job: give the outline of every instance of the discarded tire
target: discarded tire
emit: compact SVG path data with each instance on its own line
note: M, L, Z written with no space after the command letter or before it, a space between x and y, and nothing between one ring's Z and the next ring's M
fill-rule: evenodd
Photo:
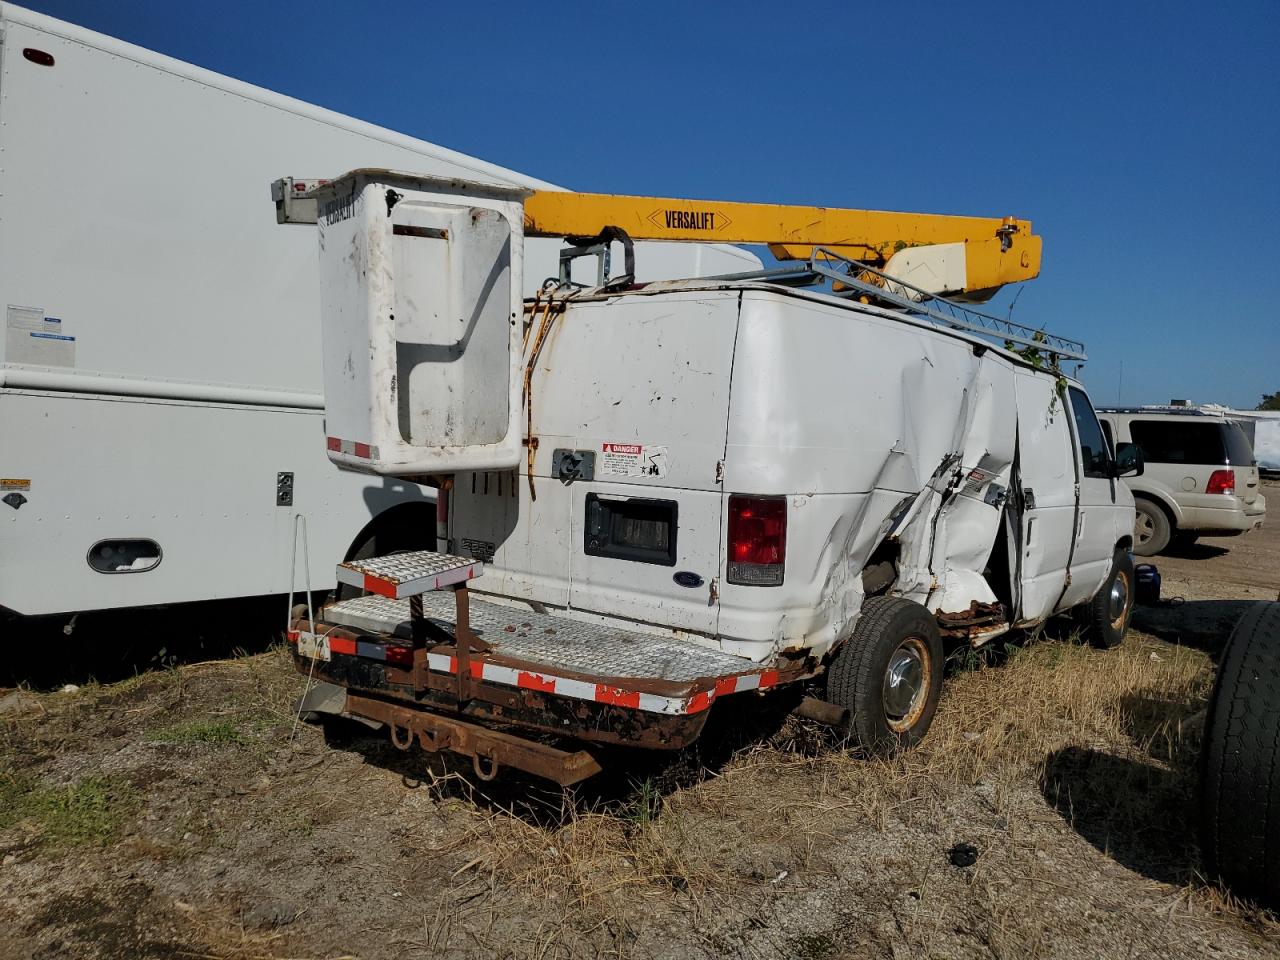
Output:
M1242 617L1227 642L1208 707L1201 760L1200 826L1202 851L1207 875L1224 883L1236 893L1274 907L1280 905L1280 797L1280 602L1259 602Z

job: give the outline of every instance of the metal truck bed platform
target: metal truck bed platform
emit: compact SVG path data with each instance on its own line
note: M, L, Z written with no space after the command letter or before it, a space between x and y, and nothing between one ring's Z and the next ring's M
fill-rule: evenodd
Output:
M775 686L779 672L736 656L670 638L622 630L489 602L472 595L470 602L470 630L485 649L471 654L470 673L478 680L571 698L666 714L692 714L707 709L717 696ZM319 616L323 623L384 637L411 639L410 601L369 595L328 605ZM426 621L448 635L454 631L454 600L449 594L431 593L421 596ZM430 671L457 674L457 658L449 648L436 646L426 653Z

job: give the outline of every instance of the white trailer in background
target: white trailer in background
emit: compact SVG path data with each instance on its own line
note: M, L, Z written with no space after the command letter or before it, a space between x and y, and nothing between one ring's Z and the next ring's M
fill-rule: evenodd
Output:
M29 615L268 594L288 590L294 513L308 517L313 586L332 587L333 556L350 555L370 540L434 534L431 492L403 479L366 477L334 470L325 457L316 249L310 232L278 229L266 197L267 184L283 174L378 165L523 187L555 188L516 172L251 86L18 7L0 4L0 286L6 325L0 344L0 607ZM643 260L649 278L731 272L760 266L749 252L726 246L649 245ZM529 284L556 273L558 240L530 243Z

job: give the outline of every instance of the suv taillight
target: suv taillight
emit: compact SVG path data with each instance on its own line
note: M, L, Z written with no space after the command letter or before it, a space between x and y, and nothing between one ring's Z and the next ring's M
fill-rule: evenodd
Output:
M1218 494L1235 495L1235 475L1233 469L1224 470L1215 470L1211 475L1206 486L1206 494Z
M730 584L761 586L777 586L783 583L786 546L786 516L787 502L785 497L770 497L730 495L728 510L728 550L727 579Z

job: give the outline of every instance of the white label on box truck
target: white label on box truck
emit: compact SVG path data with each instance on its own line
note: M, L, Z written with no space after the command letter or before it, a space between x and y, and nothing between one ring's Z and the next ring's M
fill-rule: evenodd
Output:
M632 477L666 477L668 464L667 447L660 446L604 442L602 446L601 455L597 470L597 476Z
M8 305L7 312L6 345L5 361L9 363L49 366L75 367L75 337L63 333L61 319L45 316L43 308Z

